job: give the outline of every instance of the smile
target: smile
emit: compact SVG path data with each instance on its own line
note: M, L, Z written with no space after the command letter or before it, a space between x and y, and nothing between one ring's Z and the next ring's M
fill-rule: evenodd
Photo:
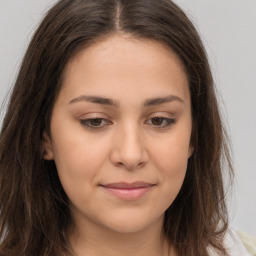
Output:
M144 195L151 190L154 185L155 184L151 184L142 182L138 182L130 183L121 182L119 183L114 183L103 185L100 186L107 192L123 200L135 200L140 198Z

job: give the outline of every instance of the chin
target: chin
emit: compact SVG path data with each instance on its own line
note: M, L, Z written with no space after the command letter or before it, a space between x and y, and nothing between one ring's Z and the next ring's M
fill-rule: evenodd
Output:
M115 232L124 234L135 233L141 232L155 225L157 225L162 226L163 224L164 215L160 216L162 217L150 216L145 214L141 215L137 214L131 214L127 213L122 215L116 216L112 216L112 218L107 221L105 221L105 226Z

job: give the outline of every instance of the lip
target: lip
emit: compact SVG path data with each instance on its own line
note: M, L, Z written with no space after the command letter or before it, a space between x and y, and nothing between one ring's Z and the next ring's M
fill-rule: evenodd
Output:
M120 199L125 200L135 200L140 198L144 195L150 191L155 184L148 183L139 181L131 183L122 182L105 184L100 186L105 190L105 191L111 194Z

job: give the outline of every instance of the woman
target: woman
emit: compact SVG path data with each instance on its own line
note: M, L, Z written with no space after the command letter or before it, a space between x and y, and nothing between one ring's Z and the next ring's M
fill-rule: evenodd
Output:
M222 159L227 159L229 176L232 181L232 169L228 149L215 95L211 73L203 45L194 27L183 12L172 1L128 0L61 0L49 11L34 35L22 63L3 124L0 140L1 228L1 238L0 255L112 255L197 255L228 255L229 251L225 236L228 226L223 179ZM246 252L239 241L233 248Z

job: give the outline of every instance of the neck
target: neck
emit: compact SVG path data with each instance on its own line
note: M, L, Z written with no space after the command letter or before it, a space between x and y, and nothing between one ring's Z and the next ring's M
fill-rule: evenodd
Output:
M76 256L82 256L86 255L91 256L130 256L130 255L137 256L172 256L176 255L166 239L162 228L163 226L163 218L158 220L151 226L137 232L129 233L124 233L116 232L105 227L100 228L95 224L86 225L80 222L73 226L72 230L69 234L71 244Z

